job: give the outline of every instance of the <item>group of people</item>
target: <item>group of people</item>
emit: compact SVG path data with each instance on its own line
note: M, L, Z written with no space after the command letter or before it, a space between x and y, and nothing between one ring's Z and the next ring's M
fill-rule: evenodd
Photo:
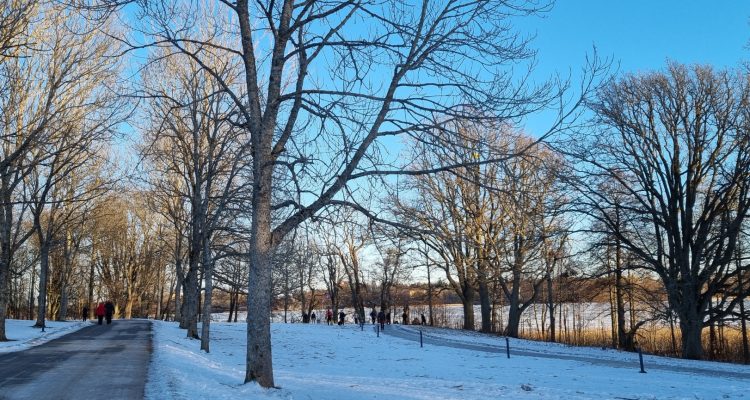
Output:
M382 308L378 313L373 306L370 314L370 318L373 325L377 322L383 330L386 324L391 324L391 315L390 311L386 313ZM337 325L344 325L346 315L343 310L338 313L338 320L334 319L334 313L329 307L326 312L326 316L325 320L327 325L332 325L337 321ZM408 310L406 307L402 316L403 324L408 324ZM427 324L425 315L420 313L421 319L418 323L415 318L414 324L421 323L423 326ZM358 314L354 313L354 318L355 324L363 324L367 322L363 320L360 322ZM310 318L314 320L314 315Z
M316 315L314 312L310 312L312 313L308 315L308 314L303 312L302 317L302 322L305 323L311 323L315 324L316 322Z
M107 324L111 324L115 308L114 304L110 300L105 302L99 302L95 310L95 314L98 320L98 325L102 325L105 319ZM84 306L82 310L82 318L84 322L88 320L89 311L88 307Z

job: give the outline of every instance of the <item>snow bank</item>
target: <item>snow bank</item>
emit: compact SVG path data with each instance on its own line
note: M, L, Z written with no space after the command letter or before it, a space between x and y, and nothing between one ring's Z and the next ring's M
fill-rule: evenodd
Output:
M6 337L10 340L6 342L0 342L0 353L12 352L24 350L47 342L51 340L80 329L89 324L81 321L46 321L46 325L44 333L40 328L33 327L36 321L24 320L18 320L6 319Z

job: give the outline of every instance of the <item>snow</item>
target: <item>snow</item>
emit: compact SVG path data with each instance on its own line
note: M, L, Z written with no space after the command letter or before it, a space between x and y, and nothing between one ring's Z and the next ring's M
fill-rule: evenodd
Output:
M750 377L750 366L672 359L643 355L648 373L639 374L637 354L604 349L575 347L558 344L511 339L511 359L505 357L505 339L473 332L414 326L387 326L386 332L417 338L419 330L423 330L426 345L421 349L418 342L383 333L378 337L370 324L363 331L356 325L330 326L323 324L272 324L273 350L276 389L263 389L255 384L244 384L246 324L240 323L212 322L211 354L199 351L199 341L185 338L185 332L172 322L153 321L153 353L146 390L148 399L430 399L477 399L498 398L521 399L750 399L747 382ZM6 330L11 341L0 343L0 353L18 351L43 343L86 326L91 323L48 321L45 332L33 327L34 321L6 320ZM483 346L492 352L467 349L460 346ZM455 347L436 346L436 341Z
M90 323L85 323L81 321L46 321L44 333L40 328L33 327L36 321L6 319L6 335L9 341L5 342L0 342L0 353L14 352L24 350L44 343L87 326Z
M750 367L697 361L671 360L646 355L647 374L639 374L636 354L590 348L576 348L563 345L516 340L511 340L511 351L538 352L538 356L513 355L508 360L503 352L487 352L426 344L422 349L417 342L382 334L378 337L370 324L362 331L355 325L329 326L322 324L272 324L273 360L277 389L267 390L253 384L244 385L246 324L242 323L212 323L211 354L199 351L199 341L188 339L175 323L154 321L154 350L146 392L149 399L245 399L485 399L489 398L532 399L735 399L750 398L747 382ZM482 344L505 349L505 338L438 329L425 329L425 337L457 344ZM744 377L723 376L722 372L748 374ZM386 329L410 329L413 335L417 327L386 327Z

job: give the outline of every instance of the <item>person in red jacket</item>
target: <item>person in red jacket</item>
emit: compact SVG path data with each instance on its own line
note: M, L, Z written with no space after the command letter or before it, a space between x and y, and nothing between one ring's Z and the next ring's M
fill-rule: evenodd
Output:
M105 314L105 304L100 302L97 307L95 312L98 319L98 325L102 325Z

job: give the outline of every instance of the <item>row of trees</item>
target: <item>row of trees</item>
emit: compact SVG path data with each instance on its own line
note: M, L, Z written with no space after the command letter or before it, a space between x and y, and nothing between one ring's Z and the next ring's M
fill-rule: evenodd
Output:
M29 270L38 270L39 288L37 325L43 328L47 310L47 289L50 277L50 259L54 258L59 269L53 277L58 283L57 316L65 317L67 308L68 282L76 267L75 260L84 240L79 234L92 212L93 201L112 185L104 159L117 124L125 117L126 103L118 91L120 66L113 56L120 46L104 32L114 33L115 28L106 22L95 31L87 19L62 5L41 1L8 1L0 6L0 119L0 200L2 204L0 215L0 340L6 340L5 320L13 295L10 282Z
M6 339L4 325L8 310L19 316L38 285L37 324L42 327L49 311L64 319L70 297L90 306L102 295L116 300L124 316L173 314L190 338L200 338L202 350L209 351L214 288L227 293L235 318L241 296L247 298L247 380L272 388L271 303L295 293L303 311L315 308L325 290L327 306L351 305L362 319L375 297L383 309L397 305L391 290L400 280L427 278L431 298L433 274L464 303L464 329L475 329L474 304L479 302L482 331L494 332L499 306L508 306L505 334L518 337L522 314L539 301L546 305L548 338L556 341L556 306L570 296L560 283L586 274L612 277L614 336L619 347L632 348L639 325L625 303L628 270L661 280L665 297L652 299L653 309L680 321L683 357L700 358L702 329L720 320L747 320L743 302L748 293L746 253L750 174L747 72L669 65L665 71L599 82L606 69L596 61L589 65L579 90L558 79L533 87L528 76L514 76L508 65L534 65L528 41L509 26L513 18L543 12L546 6L510 1L257 1L4 1L0 15L0 121L3 152L0 167L0 340ZM115 179L125 167L113 163L116 130L137 136L137 162L128 181ZM558 117L546 132L526 135L517 129L523 118L555 105Z
M209 313L217 261L243 256L249 268L246 291L248 316L246 380L273 387L270 317L276 250L303 225L337 207L354 209L378 220L362 202L364 192L415 164L398 160L392 149L395 137L452 141L452 135L462 136L455 121L499 122L517 120L564 97L566 85L552 82L533 87L512 74L507 64L531 62L526 39L507 28L511 17L534 14L546 8L519 2L496 1L388 2L353 1L255 2L239 0L179 2L102 1L85 4L92 10L111 5L110 11L123 13L134 34L122 40L133 51L149 48L141 92L145 105L143 154L150 181L158 187L157 208L175 225L174 265L184 295L179 318L189 337L200 336L202 349L209 351L210 318L203 318L200 335L196 326L201 289L205 290L203 316ZM354 237L336 254L326 255L347 265L346 274L358 312L362 314L357 260L352 255L362 239ZM457 166L438 164L407 170L411 176L452 169ZM550 130L561 130L575 103L562 106L561 117Z

